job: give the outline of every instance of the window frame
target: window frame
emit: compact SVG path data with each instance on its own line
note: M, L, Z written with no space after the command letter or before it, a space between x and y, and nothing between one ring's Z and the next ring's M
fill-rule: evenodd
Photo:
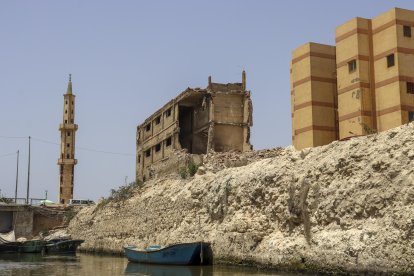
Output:
M414 82L406 82L406 90L407 94L414 94Z
M157 116L154 120L155 121L155 125L159 125L161 122L161 116Z
M356 59L354 59L348 62L348 72L351 73L356 72L357 68L357 63Z
M166 147L170 147L172 144L172 137L171 136L167 138L165 142L166 146Z
M160 152L161 150L161 143L159 143L154 146L155 150L155 152Z
M403 27L403 33L404 37L406 37L411 38L412 36L411 30L411 26L405 25Z
M393 53L394 54L387 55L386 58L387 64L387 68L389 68L395 66L395 54Z

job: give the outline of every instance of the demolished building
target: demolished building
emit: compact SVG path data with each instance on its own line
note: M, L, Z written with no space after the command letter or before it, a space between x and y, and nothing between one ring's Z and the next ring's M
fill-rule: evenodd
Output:
M252 102L250 96L250 91L246 91L246 75L243 70L241 83L213 83L210 76L207 88L188 88L149 117L137 127L136 147L136 177L140 182L159 176L177 172L182 167L188 165L189 160L193 160L195 156L205 154L211 151L221 152L232 151L244 152L252 149L250 142L250 128L252 124Z

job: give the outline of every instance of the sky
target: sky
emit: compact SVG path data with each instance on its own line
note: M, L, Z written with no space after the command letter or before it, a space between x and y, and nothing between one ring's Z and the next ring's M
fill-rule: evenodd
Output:
M50 199L57 202L59 183L58 165L60 134L58 128L63 118L63 95L66 90L69 72L72 74L73 92L76 96L76 122L79 126L76 136L76 157L74 198L95 200L108 195L110 190L135 179L136 126L166 103L188 87L206 87L209 74L215 83L241 82L241 71L247 70L247 89L251 90L254 109L251 142L256 150L291 145L291 128L289 67L292 50L309 41L334 45L335 28L356 16L372 18L394 7L414 9L414 1L368 0L331 1L325 0L304 0L276 1L256 0L130 1L82 0L62 1L48 0L30 1L0 0L0 195L14 197L17 161L15 152L19 151L18 197L26 197L28 173L28 136L34 137L31 141L30 198L44 198L46 190Z

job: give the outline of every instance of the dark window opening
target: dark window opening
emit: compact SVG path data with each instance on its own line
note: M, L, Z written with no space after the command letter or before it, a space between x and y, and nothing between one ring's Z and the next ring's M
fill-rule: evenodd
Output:
M407 93L412 94L414 94L414 83L412 82L407 82Z
M348 65L349 73L356 71L357 66L356 61L357 60L353 60L349 62L348 61Z
M60 194L62 194L62 187L60 187Z
M196 128L198 124L194 122L197 118L195 114L195 106L179 106L178 114L179 114L179 130L178 142L180 143L181 147L187 149L188 153L195 154L204 154L207 152L208 134L205 132L209 130L200 128ZM198 111L200 108L198 106Z
M151 130L151 124L147 124L145 128L145 129L147 132Z
M395 64L395 55L393 54L389 55L387 57L387 66L388 68L394 66Z
M158 152L161 150L161 143L157 144L155 147L155 151Z
M172 138L170 137L169 136L166 140L166 146L168 146L166 147L171 146L172 142Z
M67 110L65 110L65 114L67 114Z
M145 150L145 155L146 157L150 157L151 155L151 151L149 148L146 152Z
M408 117L409 121L410 122L414 121L414 112L413 111L409 111L408 113Z
M71 193L73 196L73 185L71 188Z
M161 116L158 116L155 120L155 124L157 125L161 123Z
M411 26L403 26L403 32L405 37L411 37Z
M67 153L66 158L68 158L69 160L70 156L69 153L68 155Z
M141 163L141 155L138 155L138 163Z
M71 121L72 124L74 122L72 118Z
M71 144L67 143L67 147L70 147L70 145Z
M65 123L67 123L67 120L65 120Z
M167 117L171 116L171 108L167 109L165 112L165 116Z
M68 102L68 101L66 101L65 103L67 106Z
M180 130L179 137L179 141L182 147L187 149L189 153L194 153L192 152L193 134L193 127L194 107L180 106L179 109L179 124Z
M67 136L70 136L70 132L67 132Z

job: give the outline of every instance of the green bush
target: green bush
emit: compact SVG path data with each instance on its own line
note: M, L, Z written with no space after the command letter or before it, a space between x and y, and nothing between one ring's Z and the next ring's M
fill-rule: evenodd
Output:
M187 168L185 167L181 167L179 170L179 175L180 175L182 179L186 179L188 175Z
M195 175L198 169L198 166L193 162L191 162L188 166L188 173L191 177Z

